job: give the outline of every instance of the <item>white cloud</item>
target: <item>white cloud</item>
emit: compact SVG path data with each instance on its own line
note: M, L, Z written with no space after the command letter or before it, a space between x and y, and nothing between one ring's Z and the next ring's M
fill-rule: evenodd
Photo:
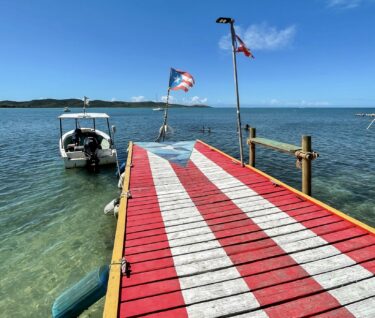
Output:
M208 100L207 96L202 98L198 96L194 96L192 97L184 97L182 100L183 104L187 105L200 104L205 104Z
M207 102L208 100L208 98L204 97L206 98L201 98L198 96L194 96L192 97L191 98L191 99L189 103L194 104L203 104Z
M219 47L224 50L228 50L231 49L231 35L229 34L226 35L221 37L219 41Z
M169 98L169 103L173 103L177 102L177 99L170 95ZM166 103L167 101L167 96L161 96L161 101Z
M333 105L331 103L327 101L315 100L286 100L280 100L275 98L271 98L271 99L264 100L260 103L263 105L274 106L285 106L306 107L320 107Z
M134 102L140 102L144 101L145 97L143 96L135 96L131 97L131 100Z
M334 7L344 9L352 9L357 7L364 1L360 0L327 0L327 3L328 7Z
M302 100L298 102L300 103L298 104L297 102L297 106L329 106L332 104L326 101L310 101Z
M279 105L280 103L281 102L277 99L273 98L274 99L269 100L269 104L272 105Z
M114 97L112 97L111 102L117 101L116 100L116 98Z
M293 41L296 34L296 25L291 25L283 29L278 29L275 27L270 26L266 23L261 24L256 24L250 25L245 31L240 27L236 27L236 33L246 44L250 49L255 50L276 50L284 48L290 45ZM224 50L231 49L231 38L230 34L229 34L222 37L219 42L219 47Z

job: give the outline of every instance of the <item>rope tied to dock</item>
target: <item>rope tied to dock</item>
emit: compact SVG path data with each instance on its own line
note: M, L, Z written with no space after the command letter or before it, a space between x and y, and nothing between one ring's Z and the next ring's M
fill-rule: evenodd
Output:
M319 157L319 153L313 151L311 152L305 152L301 150L297 150L294 154L297 159L296 162L296 167L299 169L303 168L302 167L302 161L303 159L312 161L318 158Z
M121 273L122 275L126 275L126 277L130 277L131 270L131 266L130 262L127 261L125 257L122 257L120 261L114 262L112 261L110 265L110 267L114 265L120 265L121 267Z
M132 197L131 191L129 190L130 191L126 191L122 192L120 198L124 198L131 199Z

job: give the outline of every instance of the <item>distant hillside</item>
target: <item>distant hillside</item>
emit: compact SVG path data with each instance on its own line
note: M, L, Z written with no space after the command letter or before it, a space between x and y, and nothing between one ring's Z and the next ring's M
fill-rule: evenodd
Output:
M83 108L83 101L79 99L38 99L40 100L23 101L19 102L6 100L0 102L0 108L62 108L66 107L73 108ZM164 107L166 103L158 102L147 101L139 102L112 101L94 100L90 100L89 107L115 107L138 108L151 108ZM211 106L195 104L197 105L188 105L173 104L169 107L192 107L196 108L207 107Z

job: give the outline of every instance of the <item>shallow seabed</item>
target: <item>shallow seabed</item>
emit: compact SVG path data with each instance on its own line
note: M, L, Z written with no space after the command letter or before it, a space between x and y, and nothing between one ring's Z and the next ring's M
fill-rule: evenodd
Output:
M118 195L115 167L103 168L99 174L90 174L83 170L64 170L58 151L59 126L57 116L61 113L61 109L0 109L0 270L2 274L1 284L0 311L2 317L48 317L54 299L68 287L97 266L110 262L116 222L113 217L103 215L103 206ZM375 225L375 127L366 131L369 119L353 116L357 112L374 113L375 109L242 109L242 122L257 127L257 135L299 145L302 134L312 135L314 149L320 153L320 158L313 163L313 196L368 224ZM190 140L199 138L235 157L239 157L237 144L235 109L170 109L170 124L175 131L170 140ZM92 111L104 111L112 115L112 123L118 127L115 139L121 160L125 158L128 141L154 141L162 121L162 112L156 112L149 109L92 109ZM300 170L295 169L295 160L291 157L258 147L257 154L257 167L291 185L300 189ZM101 317L104 300L100 302L84 313L82 317ZM211 128L212 134L198 132L203 125ZM248 151L245 147L246 161Z

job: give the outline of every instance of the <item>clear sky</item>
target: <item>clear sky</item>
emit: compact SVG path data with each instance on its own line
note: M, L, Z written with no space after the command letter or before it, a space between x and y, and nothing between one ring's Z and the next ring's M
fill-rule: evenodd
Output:
M218 16L227 16L235 18L238 33L245 41L255 56L253 60L237 54L240 95L242 105L273 106L375 106L375 0L231 0L195 0L185 1L151 0L114 1L74 0L55 1L47 0L0 0L0 100L25 100L43 98L66 98L88 96L92 99L117 100L160 100L166 95L170 66L187 71L195 77L196 85L187 93L180 91L171 93L175 102L186 103L199 102L214 106L229 106L235 103L231 53L228 49L229 26L214 23Z

